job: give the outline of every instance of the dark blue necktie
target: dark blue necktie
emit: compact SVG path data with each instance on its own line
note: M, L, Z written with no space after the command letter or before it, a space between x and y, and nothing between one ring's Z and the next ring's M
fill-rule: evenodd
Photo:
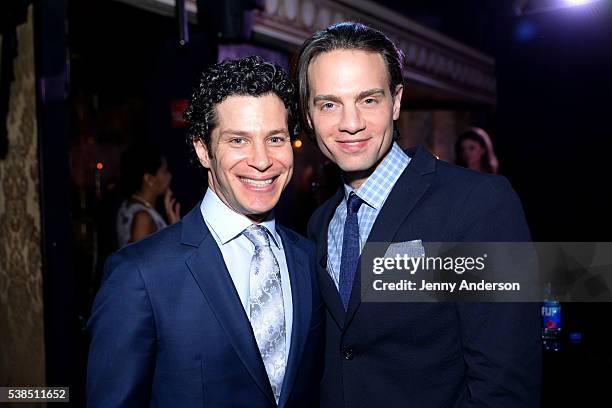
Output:
M352 289L354 278L356 272L360 251L359 229L358 220L358 210L363 202L354 192L350 192L347 202L347 214L344 226L340 271L339 282L339 291L345 310L347 309Z

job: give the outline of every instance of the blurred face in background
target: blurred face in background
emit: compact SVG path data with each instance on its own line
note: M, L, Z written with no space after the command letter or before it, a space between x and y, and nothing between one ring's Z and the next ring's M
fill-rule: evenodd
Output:
M262 221L275 206L291 177L293 169L293 154L287 122L287 111L281 99L272 93L257 97L237 95L229 97L215 107L218 124L211 133L210 153L201 141L194 142L195 150L202 165L208 169L208 185L229 208L257 222Z
M154 189L156 195L160 195L165 193L169 189L172 178L172 175L169 171L167 162L165 158L162 158L162 163L160 167L155 174L145 174L144 179L145 183L148 183L149 186Z
M319 147L325 156L337 164L343 170L345 179L353 188L357 188L376 168L390 149L393 139L393 121L399 117L402 92L403 88L400 84L393 90L389 89L389 74L383 57L378 53L355 50L340 49L320 54L313 59L308 69L308 81L310 93L308 104L308 118L311 126L314 130Z
M474 140L466 139L461 144L461 151L462 157L464 161L469 168L476 169L480 169L483 157L485 154L485 148L481 144Z

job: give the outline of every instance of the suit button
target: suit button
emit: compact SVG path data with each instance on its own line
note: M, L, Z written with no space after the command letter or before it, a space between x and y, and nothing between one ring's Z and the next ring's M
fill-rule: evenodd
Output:
M345 360L352 360L354 357L354 353L352 348L349 347L344 349L343 354Z

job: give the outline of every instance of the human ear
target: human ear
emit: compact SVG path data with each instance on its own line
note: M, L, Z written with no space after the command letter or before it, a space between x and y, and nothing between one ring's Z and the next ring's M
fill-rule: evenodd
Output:
M203 167L208 168L210 168L210 158L209 154L208 149L201 139L198 139L193 142L194 147L195 151L200 163L201 163Z
M396 86L395 91L393 103L393 120L397 120L399 117L401 110L401 102L403 91L403 85L400 84Z

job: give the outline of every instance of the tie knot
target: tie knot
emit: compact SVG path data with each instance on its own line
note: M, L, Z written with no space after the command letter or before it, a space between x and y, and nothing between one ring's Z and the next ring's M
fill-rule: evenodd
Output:
M270 241L268 233L266 228L260 225L256 224L252 224L243 231L243 235L250 241L254 244L255 248L270 246Z
M350 213L357 213L363 201L356 193L352 192L349 195L347 202L347 212Z

